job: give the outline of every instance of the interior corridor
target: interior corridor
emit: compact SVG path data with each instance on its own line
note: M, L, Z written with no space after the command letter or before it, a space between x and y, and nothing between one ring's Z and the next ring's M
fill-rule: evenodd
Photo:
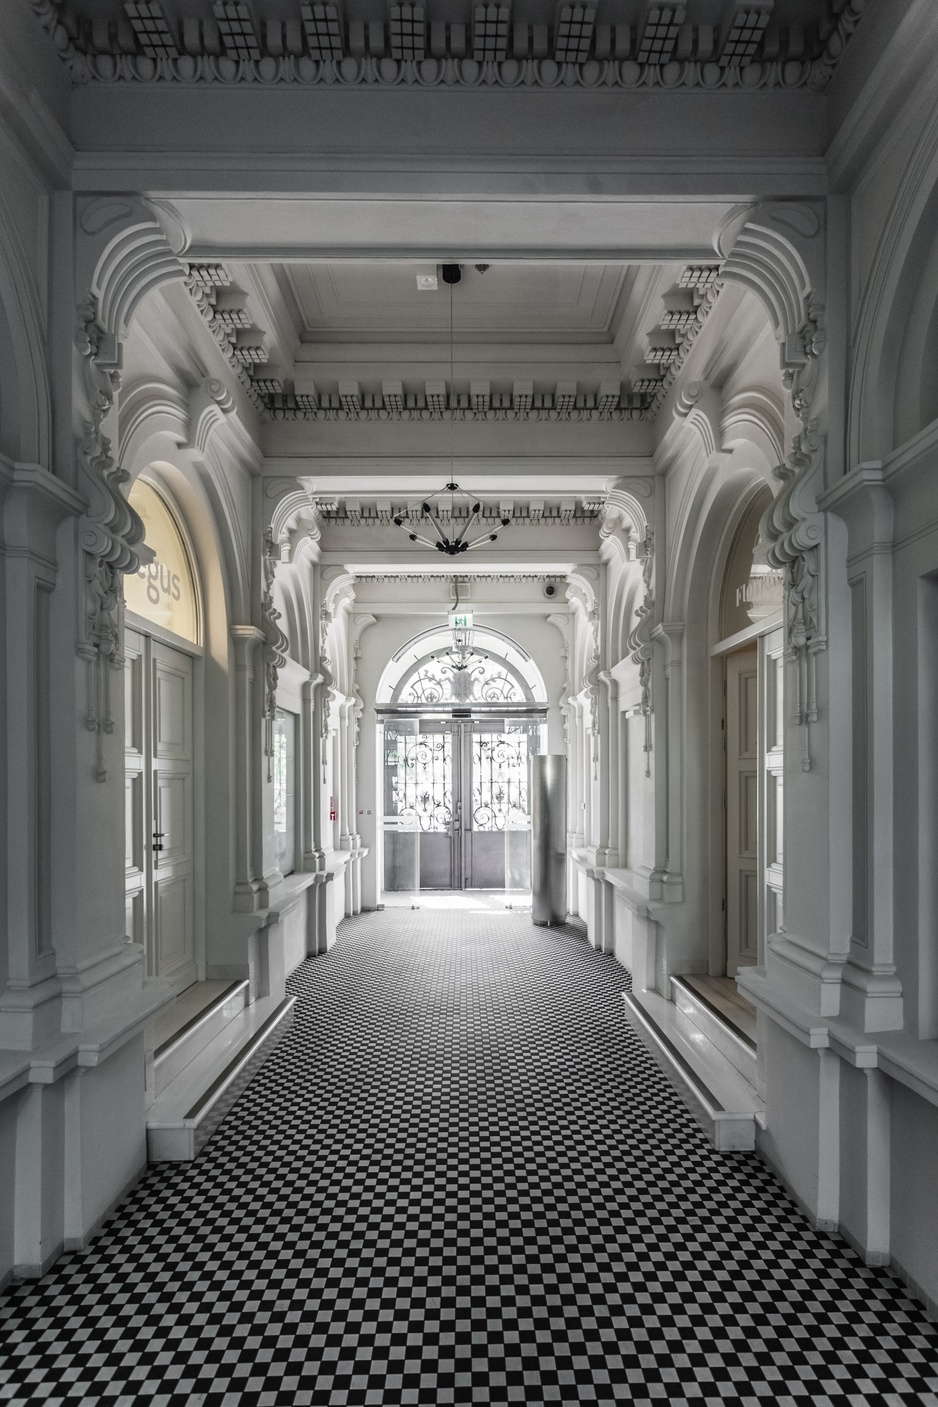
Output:
M529 915L482 908L363 914L344 923L331 951L303 962L288 981L298 999L295 1023L195 1163L152 1166L88 1250L63 1257L42 1283L14 1286L0 1308L0 1400L20 1403L297 1404L717 1401L873 1405L938 1402L938 1334L889 1273L865 1267L841 1240L813 1232L755 1155L715 1153L625 1020L621 996L629 977L613 956L596 952L574 928L535 929Z

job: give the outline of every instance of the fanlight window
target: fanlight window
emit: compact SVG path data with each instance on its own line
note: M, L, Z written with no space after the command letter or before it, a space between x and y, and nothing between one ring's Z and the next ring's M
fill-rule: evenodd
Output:
M154 553L153 560L141 567L139 571L123 578L126 607L154 624L164 627L186 640L199 643L199 615L196 583L186 546L178 524L168 504L158 491L148 481L137 479L130 492L129 501L144 523L146 544Z
M478 647L464 655L451 651L440 651L422 659L394 691L393 703L437 707L451 705L494 704L521 704L533 702L533 696L528 684L507 661Z

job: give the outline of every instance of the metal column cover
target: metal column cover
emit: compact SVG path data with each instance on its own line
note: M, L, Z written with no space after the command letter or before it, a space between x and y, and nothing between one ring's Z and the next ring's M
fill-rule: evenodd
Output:
M566 757L559 755L537 755L532 758L532 917L534 924L545 925L566 922Z

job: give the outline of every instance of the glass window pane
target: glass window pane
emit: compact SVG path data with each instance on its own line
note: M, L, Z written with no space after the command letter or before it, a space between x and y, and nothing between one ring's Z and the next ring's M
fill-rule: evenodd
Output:
M295 871L296 755L296 715L279 709L275 716L273 742L274 832L277 866L282 874L287 875Z

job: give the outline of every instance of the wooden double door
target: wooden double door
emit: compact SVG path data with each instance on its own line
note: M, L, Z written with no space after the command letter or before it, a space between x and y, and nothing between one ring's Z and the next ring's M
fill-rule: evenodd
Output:
M197 979L195 948L195 892L193 693L193 658L141 632L128 628L125 633L125 877L127 934L145 950L147 974L181 990Z

